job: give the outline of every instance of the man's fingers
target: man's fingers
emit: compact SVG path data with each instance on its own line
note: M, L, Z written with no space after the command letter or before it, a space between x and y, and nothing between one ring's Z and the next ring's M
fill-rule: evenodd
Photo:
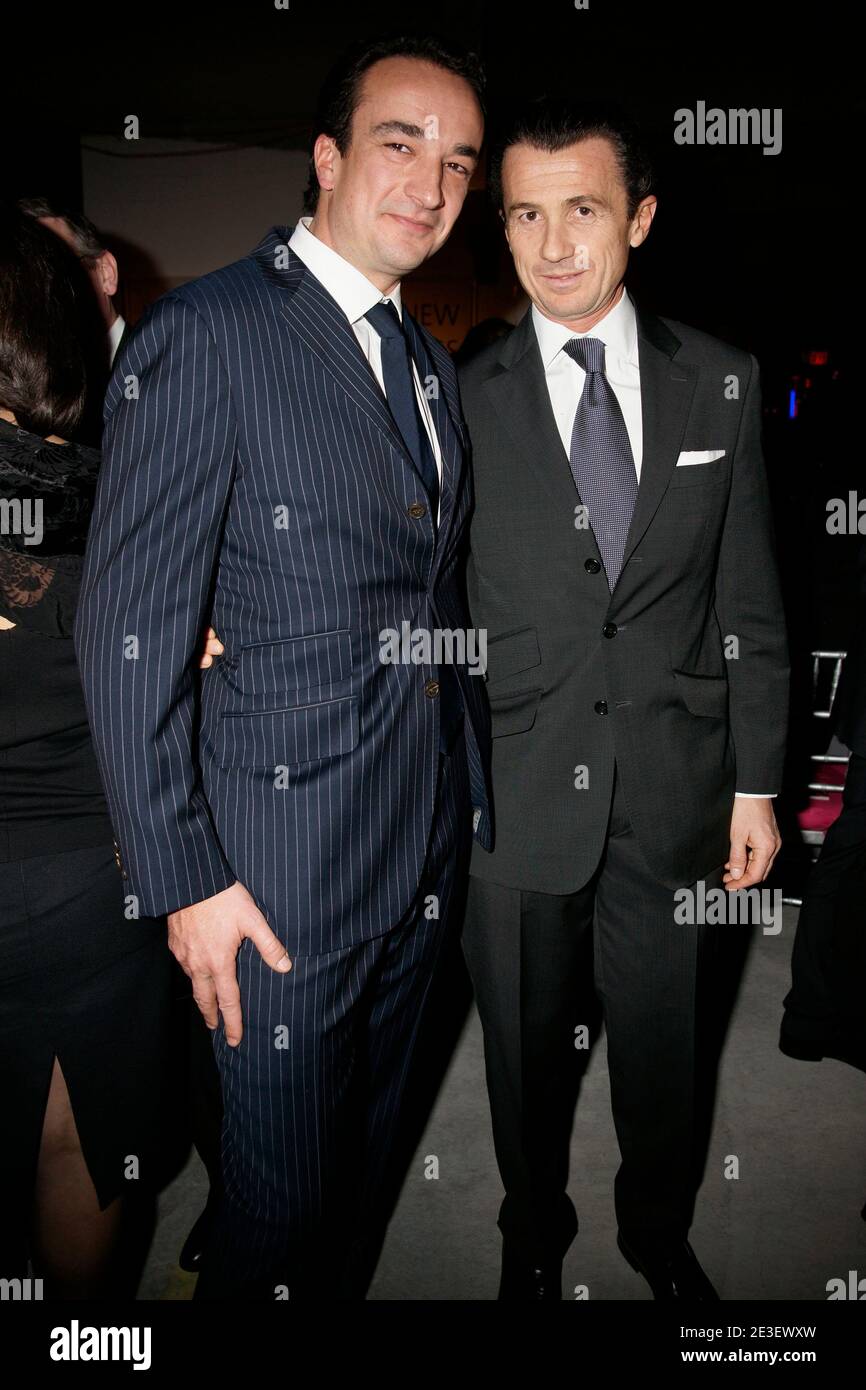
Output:
M291 968L291 962L285 947L263 919L250 927L243 933L251 939L265 962L273 969L281 973L287 973Z
M765 880L772 869L775 860L781 848L781 837L777 836L775 841L769 850L763 877Z
M212 665L214 656L221 656L224 652L224 646L219 639L213 628L208 628L205 641L204 650L199 662L200 668L206 669Z
M192 990L194 1001L202 1014L209 1029L213 1030L218 1026L217 993L215 983L212 976L204 975L193 975L192 980Z
M751 856L741 876L737 877L734 868L740 866L732 850L730 865L730 872L723 877L724 884L734 890L752 887L766 879L778 848L774 842L766 845L753 846Z
M764 871L767 861L766 855L761 857L756 853L743 877L732 885L735 890L747 889L761 882L765 875Z
M221 975L216 981L216 995L225 1030L226 1040L231 1046L236 1046L240 1043L243 1033L240 993L234 966L225 975Z
M742 879L748 867L747 841L744 839L740 841L731 841L729 860L724 867L730 871L724 877L725 884L733 879L737 881Z

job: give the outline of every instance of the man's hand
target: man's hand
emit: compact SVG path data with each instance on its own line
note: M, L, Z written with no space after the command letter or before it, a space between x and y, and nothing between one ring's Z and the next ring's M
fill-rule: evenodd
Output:
M735 797L730 830L730 857L725 866L728 871L723 877L723 883L729 892L753 886L766 879L782 843L775 817L771 798Z
M168 914L168 946L192 982L194 998L209 1028L216 1029L218 1022L218 1012L222 1012L227 1042L236 1047L243 1036L242 1015L236 969L236 957L243 940L250 937L264 961L274 970L284 973L291 969L291 962L285 948L271 929L246 888L238 881L228 888L201 902Z
M209 627L206 635L204 651L199 662L200 669L208 669L212 664L214 657L222 655L224 651L224 647L218 638L213 628Z

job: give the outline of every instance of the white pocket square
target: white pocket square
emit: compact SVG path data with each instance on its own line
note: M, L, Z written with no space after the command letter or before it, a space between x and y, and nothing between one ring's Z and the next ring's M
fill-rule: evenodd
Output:
M722 449L708 449L710 450L681 451L677 460L677 466L687 466L707 463L715 461L725 456L726 451Z

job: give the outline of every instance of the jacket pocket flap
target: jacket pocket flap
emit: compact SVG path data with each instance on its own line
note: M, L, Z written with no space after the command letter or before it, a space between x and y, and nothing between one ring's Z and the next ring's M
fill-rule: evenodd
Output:
M539 687L525 692L512 692L490 697L489 701L491 713L491 733L493 738L524 732L532 728L535 722L542 691Z
M352 669L351 633L349 629L249 643L242 646L236 659L233 684L242 694L296 692L332 686L350 677Z
M284 765L305 763L343 755L355 747L359 739L359 712L357 698L352 697L315 704L267 711L223 713L215 739L215 756L218 766L257 768L272 770Z
M728 684L726 676L704 676L677 670L673 671L681 697L691 713L701 716L721 718L726 717L728 701Z
M488 683L500 680L540 664L541 658L536 629L531 626L487 639L487 673Z

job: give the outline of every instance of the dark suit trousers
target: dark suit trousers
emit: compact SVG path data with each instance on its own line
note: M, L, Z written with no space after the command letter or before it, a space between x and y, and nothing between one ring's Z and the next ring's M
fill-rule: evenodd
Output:
M482 1023L496 1154L505 1191L498 1222L506 1241L529 1260L559 1258L569 1246L579 1224L567 1192L570 1139L579 1073L587 1052L576 1049L575 1028L591 1022L594 986L606 1026L612 1109L622 1160L614 1185L618 1225L639 1249L671 1247L685 1237L691 1221L697 1176L695 1172L697 1073L696 1022L698 987L708 982L719 926L677 924L673 892L654 879L637 845L617 778L603 857L589 882L577 892L563 896L519 891L471 878L463 942ZM707 888L721 886L722 868L706 877Z
M852 752L844 790L842 812L827 832L819 857L812 870L803 907L800 912L792 957L792 989L786 997L781 1039L789 1045L843 1042L866 1052L866 1025L863 1000L866 989L866 931L864 927L864 899L866 895L866 758Z
M342 1270L367 1240L376 1240L378 1218L387 1205L390 1171L402 1100L425 1005L471 834L468 775L462 739L450 757L441 756L436 809L423 878L410 911L389 933L344 949L313 956L293 956L293 969L284 976L270 971L248 940L237 955L245 1034L238 1048L228 1047L221 1022L213 1038L225 1110L222 1148L224 1192L195 1298L263 1301L362 1296L343 1292Z

